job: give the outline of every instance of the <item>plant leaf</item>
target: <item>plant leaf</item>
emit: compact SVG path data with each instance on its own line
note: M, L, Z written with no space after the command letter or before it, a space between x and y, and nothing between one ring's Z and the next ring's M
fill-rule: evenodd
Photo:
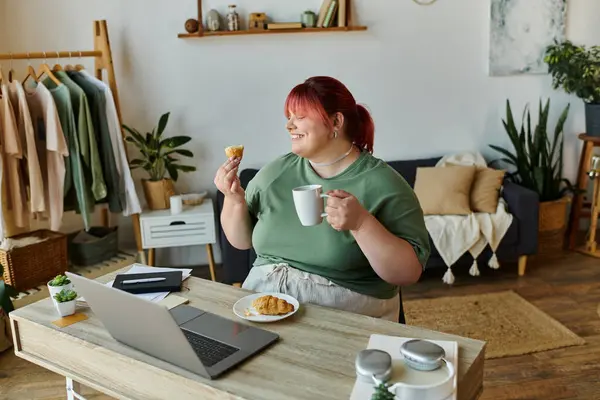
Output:
M173 148L175 148L183 145L187 143L191 140L191 137L187 136L174 136L163 140L160 144L160 147Z
M169 119L170 113L171 112L167 112L160 117L156 134L156 138L160 138L166 127Z
M183 172L192 172L196 171L196 167L194 166L185 165L173 164L177 169Z
M169 162L170 163L166 163L166 167L168 172L170 176L173 181L177 181L178 180L178 176L179 174L176 165Z

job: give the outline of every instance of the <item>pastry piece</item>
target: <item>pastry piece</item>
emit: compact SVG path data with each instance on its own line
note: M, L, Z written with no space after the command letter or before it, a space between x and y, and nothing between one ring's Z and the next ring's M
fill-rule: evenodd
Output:
M225 149L225 153L228 158L234 157L242 159L241 158L243 157L244 147L243 145L239 145L235 146L230 146L226 148Z
M294 311L294 306L285 300L271 295L265 295L254 300L252 305L256 310L259 314L266 315L281 315L289 313Z

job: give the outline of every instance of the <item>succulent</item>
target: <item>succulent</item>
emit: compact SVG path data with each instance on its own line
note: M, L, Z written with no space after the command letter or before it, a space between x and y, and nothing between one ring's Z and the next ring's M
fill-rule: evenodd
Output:
M56 287L63 286L68 284L71 283L69 279L66 275L57 275L56 277L51 280L48 284L51 286Z
M56 301L62 303L62 302L66 302L74 300L77 298L77 294L74 290L70 290L62 289L60 292L55 294L54 297Z

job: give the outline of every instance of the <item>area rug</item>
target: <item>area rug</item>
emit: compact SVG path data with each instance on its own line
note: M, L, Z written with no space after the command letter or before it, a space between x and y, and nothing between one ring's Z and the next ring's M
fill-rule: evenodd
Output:
M487 294L404 301L404 307L407 324L479 340L487 342L486 351L486 359L490 359L538 352L565 347L585 344L585 341L560 323L530 303L512 290Z

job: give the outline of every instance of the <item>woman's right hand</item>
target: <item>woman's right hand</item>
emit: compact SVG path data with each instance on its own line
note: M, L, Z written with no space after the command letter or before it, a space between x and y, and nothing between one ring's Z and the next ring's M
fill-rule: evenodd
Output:
M233 159L228 159L217 171L214 182L219 191L223 193L226 198L232 200L237 203L242 204L245 200L245 193L241 186L239 178L237 174L239 166L241 160L238 157Z

